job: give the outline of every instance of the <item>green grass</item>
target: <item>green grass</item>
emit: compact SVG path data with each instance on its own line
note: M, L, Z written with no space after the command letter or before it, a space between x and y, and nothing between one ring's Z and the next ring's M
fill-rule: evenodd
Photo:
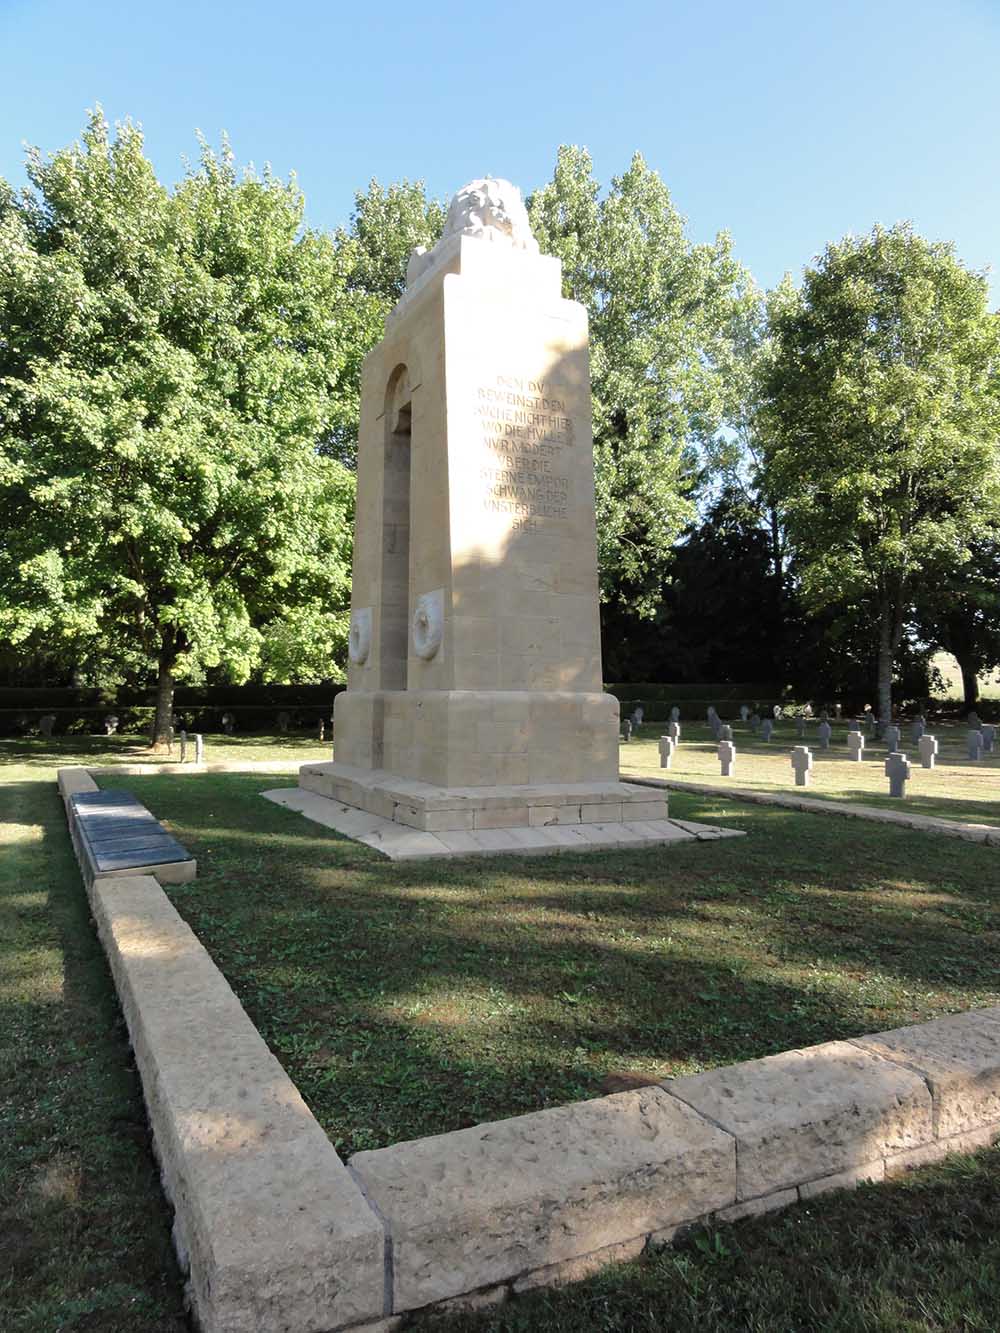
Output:
M452 1333L697 1333L994 1333L998 1326L1000 1255L1000 1148L971 1157L957 1158L898 1182L828 1196L777 1215L714 1230L698 1230L672 1248L608 1270L586 1282L560 1290L539 1291L482 1314L430 1320L421 1325Z
M259 791L290 780L259 775L121 778L200 856L200 880L170 891L344 1151L597 1093L639 1077L687 1070L1000 1001L1000 917L996 850L904 831L692 796L671 796L674 813L747 828L750 837L647 853L394 866L260 798ZM113 990L91 925L54 784L54 763L72 762L68 741L11 755L0 773L4 839L0 883L0 1321L4 1333L178 1333L187 1326L141 1100ZM452 1330L653 1330L929 1333L996 1329L1000 1151L926 1170L905 1182L817 1200L774 1217L693 1235L678 1247L565 1290L529 1295L500 1310L442 1324ZM104 762L103 739L86 761Z
M870 1032L1000 1000L1000 912L997 850L895 829L675 793L674 813L746 829L749 837L652 851L392 864L256 794L290 778L230 775L116 779L156 812L199 859L198 880L167 890L213 956L338 1148L347 1153L612 1091L633 1079L656 1079L825 1040Z
M884 770L885 744L868 739L863 763L850 761L846 746L846 723L834 723L830 750L822 751L816 740L816 722L810 723L807 740L799 740L794 722L779 722L769 743L756 738L745 723L732 724L737 753L734 777L722 779L715 744L706 725L681 722L681 741L669 773L659 768L658 738L666 724L645 724L637 738L621 746L622 773L710 783L722 792L729 787L788 793L828 800L851 802L972 823L1000 825L1000 747L977 762L967 761L965 726L936 726L932 731L939 741L939 756L934 770L923 770L907 727L902 728L901 747L911 760L911 777L904 800L890 798ZM791 747L807 743L814 757L809 789L796 788L790 761Z
M106 737L79 735L50 737L34 737L0 740L0 774L6 768L18 766L54 773L57 767L71 765L99 766L126 765L141 763L179 763L179 742L175 741L172 753L159 754L152 752L144 738L135 735ZM205 737L205 754L207 762L233 762L266 760L312 762L330 759L332 752L329 743L320 744L314 736L289 734L278 738L244 735L237 736L213 735ZM193 740L189 746L187 761L193 763Z
M7 1333L52 1333L56 1330L99 1330L103 1333L178 1333L188 1327L169 1240L169 1219L151 1153L144 1109L116 999L89 917L80 877L69 846L63 808L52 780L23 768L0 770L0 1079L0 1327Z

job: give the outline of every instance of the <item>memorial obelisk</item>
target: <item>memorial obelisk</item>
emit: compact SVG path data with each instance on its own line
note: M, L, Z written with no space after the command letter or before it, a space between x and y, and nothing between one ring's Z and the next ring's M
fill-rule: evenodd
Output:
M410 258L406 290L363 368L348 688L334 702L334 763L305 766L299 785L372 813L427 830L527 826L587 819L667 818L665 794L618 782L619 705L602 690L587 321L585 308L562 297L560 260L539 254L519 192L505 180L476 180L454 197L439 244Z

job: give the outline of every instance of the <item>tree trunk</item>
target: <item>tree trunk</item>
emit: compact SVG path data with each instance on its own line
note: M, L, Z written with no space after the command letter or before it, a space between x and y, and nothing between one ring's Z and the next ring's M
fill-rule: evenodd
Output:
M160 658L157 684L156 709L151 736L151 747L158 751L168 750L170 746L172 725L174 692L174 680L173 675L174 657L163 652Z
M975 710L979 697L979 692L977 667L978 663L973 659L956 657L961 673L965 710L970 711Z
M877 660L877 699L878 733L880 737L892 719L892 681L894 650L893 637L893 608L887 596L882 602L880 610L878 655Z

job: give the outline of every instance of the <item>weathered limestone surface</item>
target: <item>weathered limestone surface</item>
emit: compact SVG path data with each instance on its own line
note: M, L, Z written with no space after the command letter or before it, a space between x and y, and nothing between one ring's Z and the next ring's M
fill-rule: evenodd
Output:
M128 1023L168 1195L176 1209L175 1238L180 1253L189 1259L193 1300L203 1333L318 1333L348 1323L379 1318L384 1314L384 1230L327 1138L208 955L151 876L98 881L91 890L92 908Z
M735 1162L733 1139L655 1086L607 1097L357 1154L349 1163L387 1223L391 1236L396 1310L411 1309L592 1254L734 1202Z
M738 1179L737 1199L744 1200L840 1172L925 1143L932 1138L931 1098L923 1079L905 1068L885 1062L847 1042L832 1042L799 1051L792 1051L667 1082L666 1089L736 1137L737 1143Z
M853 1045L906 1066L926 1080L933 1098L935 1136L944 1139L1000 1120L1000 1007L949 1016L926 1023L889 1031L857 1039Z
M57 780L60 793L65 801L72 795L81 792L96 792L99 787L85 767L70 766L57 769Z

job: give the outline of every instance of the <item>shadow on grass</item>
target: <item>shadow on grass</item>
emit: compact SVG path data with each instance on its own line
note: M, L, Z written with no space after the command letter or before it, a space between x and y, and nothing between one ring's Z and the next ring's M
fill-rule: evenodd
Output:
M999 1000L1000 914L992 888L996 851L882 826L851 826L820 816L672 796L675 814L747 827L748 838L641 852L395 863L259 798L275 782L264 775L104 780L134 790L199 858L199 880L169 890L338 1146L348 1152L614 1090L615 1077L652 1079L844 1036L857 1035Z

